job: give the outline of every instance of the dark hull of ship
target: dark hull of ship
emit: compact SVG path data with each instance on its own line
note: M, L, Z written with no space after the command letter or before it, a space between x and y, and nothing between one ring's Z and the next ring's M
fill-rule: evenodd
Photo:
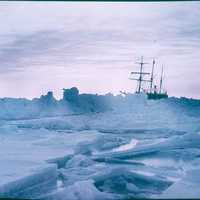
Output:
M149 99L156 100L168 98L168 95L165 93L145 93L147 94L147 98Z

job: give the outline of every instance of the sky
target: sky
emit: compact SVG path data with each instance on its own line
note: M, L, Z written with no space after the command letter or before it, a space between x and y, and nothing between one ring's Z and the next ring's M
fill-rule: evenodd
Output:
M127 2L123 3L115 2L14 2L0 2L0 97L24 97L30 99L52 91L57 99L62 98L62 89L76 86L81 93L96 93L101 94L110 93L117 94L121 91L134 92L136 88L136 82L129 79L131 71L136 71L140 68L136 63L143 56L145 62L149 63L144 66L146 72L151 71L152 59L155 58L156 62L155 70L156 74L155 79L158 83L162 64L164 67L164 87L168 92L169 96L200 98L200 21L200 6L199 2L155 2L149 3Z

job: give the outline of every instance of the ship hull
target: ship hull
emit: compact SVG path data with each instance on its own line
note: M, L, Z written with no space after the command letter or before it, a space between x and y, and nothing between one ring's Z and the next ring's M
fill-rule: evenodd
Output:
M147 98L149 99L156 100L168 98L168 95L165 93L145 93L147 94Z

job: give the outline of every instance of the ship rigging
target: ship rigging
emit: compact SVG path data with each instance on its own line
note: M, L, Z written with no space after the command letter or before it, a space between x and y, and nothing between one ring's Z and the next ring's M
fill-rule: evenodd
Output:
M160 76L159 90L157 89L157 85L155 84L154 77L155 59L153 59L152 66L152 68L151 73L143 71L143 66L149 63L145 63L143 60L143 57L141 57L141 61L136 63L140 65L140 70L138 71L131 72L131 75L139 75L139 77L135 78L136 77L132 77L129 79L137 81L138 84L137 85L136 92L137 94L142 93L146 93L148 99L157 99L168 98L168 96L167 92L163 90L162 85L163 87L163 67L162 65L161 78ZM149 87L149 89L144 89L143 84L143 82L146 82L150 84ZM151 77L148 79L147 75Z

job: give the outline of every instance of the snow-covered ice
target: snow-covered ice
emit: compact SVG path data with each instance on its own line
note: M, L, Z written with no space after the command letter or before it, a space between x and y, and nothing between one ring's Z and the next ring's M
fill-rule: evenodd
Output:
M142 95L138 96L129 94L124 96L80 94L74 89L66 91L63 99L58 101L50 93L40 98L31 100L21 99L11 99L5 98L0 100L0 197L16 197L48 199L124 199L137 197L148 198L176 198L181 197L194 198L199 196L198 187L199 182L198 175L200 167L200 101L183 98L172 98L156 101L148 100Z
M123 145L118 147L115 149L112 150L114 151L125 151L133 148L137 145L138 141L139 140L133 139L131 139L130 143L126 144Z
M28 198L36 198L42 193L48 192L56 188L57 176L56 165L54 164L43 164L29 161L15 160L2 160L1 158L0 173L1 178L0 185L0 191L1 197L10 197L15 198L13 197Z

